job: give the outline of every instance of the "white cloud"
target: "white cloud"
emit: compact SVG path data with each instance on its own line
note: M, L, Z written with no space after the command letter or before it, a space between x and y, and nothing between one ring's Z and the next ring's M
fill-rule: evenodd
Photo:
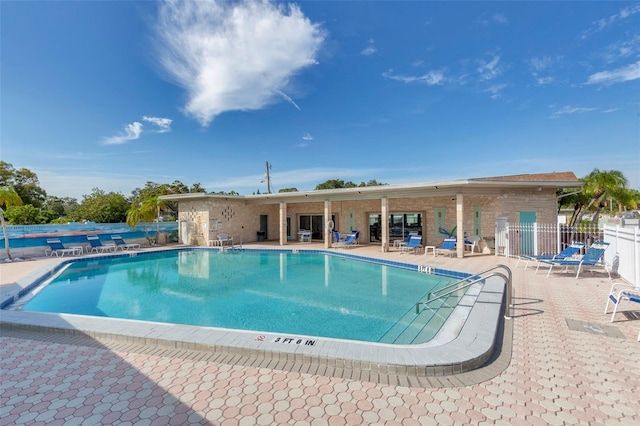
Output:
M502 84L496 84L492 85L486 89L485 88L485 92L491 93L491 98L494 99L498 99L502 97L502 90L509 86L509 85L504 83Z
M368 56L374 54L377 50L374 44L374 40L372 39L370 39L367 46L359 53L364 56Z
M505 25L509 22L507 17L503 14L501 13L497 13L492 16L494 22Z
M295 102L295 101L283 92L279 90L276 92L289 103L294 106L297 110L301 111L301 109Z
M103 144L110 145L119 145L129 141L139 139L144 130L144 125L140 122L137 121L125 126L124 134L103 138ZM150 123L158 127L152 132L159 133L165 133L171 131L170 127L172 120L168 118L153 117L147 116L143 116L142 120Z
M508 24L508 18L502 13L494 13L493 15L488 17L487 14L483 14L478 17L475 22L479 25L487 26L493 23L504 25Z
M540 85L540 86L552 83L554 80L554 78L552 77L537 77L536 80L536 84Z
M324 30L304 16L297 5L262 1L258 2L248 1L231 2L221 1L187 1L169 0L161 4L156 28L158 61L171 79L186 90L188 99L184 109L186 114L193 117L206 127L217 115L227 111L257 110L275 102L289 85L291 78L302 70L317 63L316 56L325 37Z
M477 71L480 75L481 80L487 81L494 79L499 76L503 73L503 68L500 64L500 55L494 55L492 59L488 62L484 60L479 60L480 65L478 66Z
M302 137L302 139L306 141L310 141L313 140L312 134L311 136L309 133L304 133Z
M638 56L640 52L640 35L636 35L636 36L615 42L607 47L602 55L603 58L606 63L611 63L634 56Z
M103 138L103 143L107 145L119 145L131 140L135 140L139 138L142 132L143 124L139 122L133 122L133 123L126 125L124 130L124 134L116 136L109 137Z
M164 118L144 116L143 120L156 125L159 128L155 131L158 133L165 133L171 131L170 127L173 120L168 118Z
M562 115L581 113L589 112L597 110L595 109L597 108L587 107L578 107L567 105L556 111L551 114L556 117Z
M551 72L555 68L557 68L557 64L562 60L561 56L554 58L547 56L542 57L536 57L532 58L527 61L529 67L537 85L544 85L549 84L555 81L555 77L540 75L543 73L547 73Z
M640 5L634 5L632 6L624 7L618 13L611 15L607 18L603 18L593 22L590 28L583 32L582 37L583 39L594 33L605 30L605 29L638 13L640 13Z
M428 73L418 76L412 76L394 75L392 70L388 71L383 73L383 77L393 80L398 81L405 83L416 83L425 84L429 86L442 85L446 80L443 71L429 71Z
M586 84L600 84L607 85L640 79L640 61L614 70L597 72L589 76Z

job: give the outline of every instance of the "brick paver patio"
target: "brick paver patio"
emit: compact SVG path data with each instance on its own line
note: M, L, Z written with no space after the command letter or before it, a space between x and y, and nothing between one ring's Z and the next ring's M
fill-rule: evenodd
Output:
M413 387L376 381L352 380L335 371L318 371L314 374L285 370L279 365L264 367L260 360L240 360L209 353L142 347L121 342L100 342L82 337L3 328L0 338L0 424L59 425L135 424L140 425L237 424L253 425L292 424L332 425L349 424L421 425L434 424L640 424L640 342L636 341L640 327L640 313L632 303L622 308L614 323L602 312L611 283L604 275L587 273L578 281L568 275L555 274L550 278L516 266L514 260L482 255L461 259L392 253L382 255L377 247L360 247L358 254L395 258L410 262L435 264L452 269L477 271L495 263L509 264L514 273L515 307L512 331L498 360L473 374L453 376L441 384L460 383L456 386ZM48 261L43 259L0 265L0 284L8 285Z

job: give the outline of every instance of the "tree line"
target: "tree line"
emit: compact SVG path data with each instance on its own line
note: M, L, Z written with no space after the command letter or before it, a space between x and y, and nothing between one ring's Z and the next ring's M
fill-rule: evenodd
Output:
M107 192L98 188L93 188L91 193L83 196L81 201L68 197L59 197L50 195L41 187L36 173L26 168L15 169L12 164L0 160L0 217L11 224L18 225L91 221L98 223L115 223L126 222L132 224L142 221L152 221L161 215L165 220L175 220L177 216L177 207L176 203L158 201L160 195L206 192L199 182L189 186L176 179L173 183L159 183L148 181L143 188L137 188L127 197L118 192ZM569 190L558 190L559 208L572 207L574 211L570 224L579 224L586 213L593 213L595 223L602 212L617 214L629 210L637 209L640 204L640 191L629 189L627 180L620 171L595 169L582 179L584 185L581 191ZM317 185L314 190L320 190L387 185L374 179L357 184L353 182L339 179L330 179ZM219 191L210 193L225 195L241 195L234 191ZM297 192L298 188L283 188L278 192Z

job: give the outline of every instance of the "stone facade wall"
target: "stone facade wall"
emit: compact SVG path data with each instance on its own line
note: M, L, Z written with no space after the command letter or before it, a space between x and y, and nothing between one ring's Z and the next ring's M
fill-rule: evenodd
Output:
M268 215L268 229L267 240L279 241L279 204L269 205L247 205L245 200L231 199L226 200L208 199L195 201L180 201L179 220L187 222L188 234L184 241L190 244L207 245L209 239L215 239L217 234L221 232L231 234L236 241L252 242L257 240L257 232L260 228L260 215ZM466 195L463 200L464 208L464 229L468 235L474 235L474 207L479 207L481 214L481 238L493 238L497 217L507 217L510 222L519 222L521 212L535 212L537 221L541 223L556 223L556 205L555 190L545 189L540 191L520 192L505 192L500 195ZM445 216L444 229L451 230L456 224L456 196L443 196L396 199L389 199L389 214L406 213L422 213L423 233L423 245L439 245L445 236L436 229L436 208L444 209ZM354 200L352 201L331 201L331 211L335 218L335 229L342 233L348 232L349 211L354 210L354 229L361 232L361 242L369 242L369 215L381 213L381 200ZM310 203L287 203L287 216L291 217L291 235L295 236L298 231L298 219L300 215L324 215L324 201Z
M183 243L204 246L208 245L208 241L217 239L217 234L224 233L231 235L234 239L234 243L257 241L257 233L260 229L260 215L267 215L267 221L268 239L277 240L278 236L279 222L278 218L279 210L279 205L247 205L245 200L231 199L227 200L207 199L209 200L183 201L179 203L179 220L181 228L179 232L183 232L182 222L186 222L187 236L181 236Z

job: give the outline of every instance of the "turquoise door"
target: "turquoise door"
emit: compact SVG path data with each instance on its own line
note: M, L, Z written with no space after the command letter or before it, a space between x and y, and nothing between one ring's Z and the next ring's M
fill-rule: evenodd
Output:
M520 254L527 255L534 255L534 226L537 217L536 212L520 212L519 216L520 220Z

